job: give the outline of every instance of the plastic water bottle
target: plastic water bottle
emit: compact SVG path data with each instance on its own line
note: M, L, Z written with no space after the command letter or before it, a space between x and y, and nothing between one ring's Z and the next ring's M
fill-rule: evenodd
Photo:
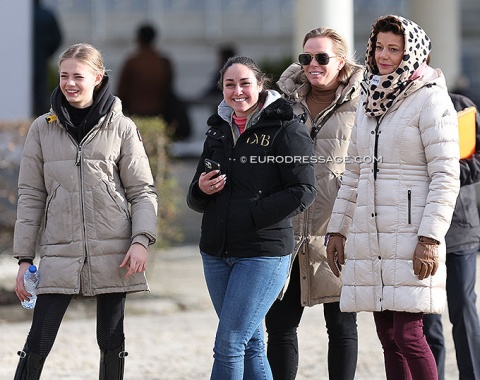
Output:
M24 284L25 290L31 294L28 301L22 301L22 306L26 309L33 309L35 306L37 298L36 294L36 290L39 282L39 273L36 266L32 264L24 274Z

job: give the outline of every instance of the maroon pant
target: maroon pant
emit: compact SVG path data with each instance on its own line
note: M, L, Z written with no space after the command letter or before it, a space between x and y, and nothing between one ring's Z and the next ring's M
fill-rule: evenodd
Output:
M423 313L416 313L388 311L374 312L374 318L378 336L383 348L386 374L388 380L433 380L438 378L436 364L434 357L423 333Z

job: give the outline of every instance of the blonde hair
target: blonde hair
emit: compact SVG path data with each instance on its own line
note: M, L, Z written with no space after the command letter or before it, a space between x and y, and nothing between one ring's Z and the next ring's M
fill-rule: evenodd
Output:
M322 37L331 39L333 45L333 49L335 54L344 58L345 60L345 64L339 72L338 79L340 83L348 83L349 79L354 72L360 68L364 68L362 66L356 63L354 59L349 58L348 51L348 47L345 39L335 30L331 28L325 27L320 27L310 31L305 35L302 46L304 47L306 43L309 39L314 38Z
M76 59L80 61L84 64L91 68L95 75L101 74L103 78L106 74L106 70L103 62L103 58L99 50L89 44L85 43L79 43L72 45L60 54L58 63L59 69L62 62L67 59L71 58Z

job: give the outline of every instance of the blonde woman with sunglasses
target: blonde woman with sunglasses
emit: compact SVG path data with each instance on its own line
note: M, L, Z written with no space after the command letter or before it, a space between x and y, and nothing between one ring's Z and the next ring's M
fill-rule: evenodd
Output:
M305 307L322 303L329 338L328 351L329 378L337 380L352 380L355 374L357 358L357 329L355 313L341 313L339 306L341 280L335 277L328 266L324 242L327 225L345 167L345 161L356 110L359 103L360 83L363 69L348 57L348 49L345 39L335 30L323 26L307 33L303 42L303 53L298 56L298 63L291 64L282 75L278 84L284 96L292 103L295 114L304 124L314 143L314 154L317 195L311 208L294 218L294 229L297 243L293 258L288 287L271 308L266 317L266 324L268 335L268 357L275 380L295 380L299 361L297 331Z

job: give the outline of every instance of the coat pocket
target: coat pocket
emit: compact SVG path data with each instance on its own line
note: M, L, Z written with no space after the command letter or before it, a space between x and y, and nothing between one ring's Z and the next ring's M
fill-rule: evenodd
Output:
M118 194L115 189L108 182L102 182L93 190L93 207L95 226L95 232L98 239L124 239L131 237L131 220L127 202L122 194Z
M408 225L411 225L412 213L412 202L411 195L411 191L410 188L407 192L407 221Z
M42 244L70 244L74 239L74 230L72 197L70 192L67 191L58 184L53 189L46 201L44 220L44 231Z

